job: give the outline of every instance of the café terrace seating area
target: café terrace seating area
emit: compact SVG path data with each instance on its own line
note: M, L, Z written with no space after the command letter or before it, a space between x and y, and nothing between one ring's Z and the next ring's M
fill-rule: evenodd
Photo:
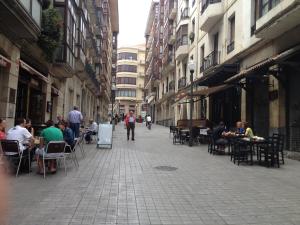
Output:
M77 169L80 164L80 159L75 152L80 152L81 159L85 158L85 136L87 131L82 131L79 137L75 139L74 147L69 145L64 141L52 141L47 144L45 148L45 152L42 157L44 167L43 174L41 174L45 179L47 174L45 166L47 165L47 160L57 160L57 166L63 168L66 176L67 174L67 167L73 166ZM20 173L20 169L22 165L26 163L27 173L35 172L35 164L37 164L36 160L31 158L32 153L28 154L23 153L20 149L18 141L14 140L0 140L0 163L1 169L4 169L7 173L14 174L17 178ZM34 148L38 148L40 146L41 138L39 137L35 137L34 142ZM96 137L93 134L92 138L92 142L95 142Z
M270 167L278 167L285 163L284 158L284 142L285 138L283 134L274 133L269 137L259 137L255 136L250 138L242 134L236 134L233 132L229 132L221 137L226 140L226 143L217 143L214 137L210 122L206 120L196 119L192 120L192 132L190 132L190 120L177 120L177 126L170 126L170 137L172 137L173 144L188 145L199 145L207 145L208 154L215 155L229 156L230 161L237 165L243 164L246 165L251 165L255 164ZM190 141L191 136L192 136L192 140Z

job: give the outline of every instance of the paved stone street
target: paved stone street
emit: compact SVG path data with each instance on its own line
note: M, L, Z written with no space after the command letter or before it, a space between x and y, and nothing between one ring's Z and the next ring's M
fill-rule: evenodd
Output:
M119 124L114 135L114 144L112 150L99 150L93 145L86 146L87 156L84 160L78 151L78 157L80 166L77 171L69 161L68 175L66 177L62 169L55 175L48 175L46 180L34 173L11 179L13 198L11 205L11 220L9 225L52 225L127 224L131 225L140 224L171 224L218 225L233 224L244 225L248 224L271 225L300 225L300 162L289 160L279 169L272 169L259 166L235 165L231 162L228 156L215 156L208 154L206 145L191 147L179 145L173 145L167 128L156 126L150 131L143 127L138 127L136 141L127 141L124 127ZM168 171L156 169L157 166L171 166L179 169Z

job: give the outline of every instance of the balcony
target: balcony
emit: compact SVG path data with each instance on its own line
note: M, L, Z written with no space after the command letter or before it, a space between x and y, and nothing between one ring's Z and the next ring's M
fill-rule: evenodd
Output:
M207 56L203 59L203 70L201 67L200 70L202 73L201 68L203 71L204 72L209 69L219 64L220 62L220 51L214 51L212 52Z
M200 29L206 32L208 32L222 17L224 13L224 8L222 0L207 0L206 3L203 3L201 12L202 14L200 17L199 23Z
M173 51L169 51L167 54L166 56L165 54L163 65L164 63L163 68L162 74L166 74L168 73L175 68L175 62L174 58Z
M188 56L189 49L188 46L188 40L187 35L183 37L184 38L178 40L177 43L177 48L175 54L176 61L177 60L181 60L186 57Z
M256 22L256 29L255 33L256 37L260 38L269 39L273 39L283 34L289 30L299 25L300 17L300 4L299 0L285 0L281 1L276 5L259 18ZM262 9L260 9L261 13L262 15Z
M184 8L181 13L180 18L180 20L184 20L189 19L189 8L187 7L188 8Z
M177 11L177 2L176 4L175 0L169 2L173 2L171 3L170 4L169 13L169 17L168 17L169 19L174 21L176 19Z
M186 87L186 79L187 78L183 77L179 79L178 82L178 89L182 89L182 88Z
M171 93L175 91L175 80L169 82L169 86L168 87L170 93L171 91Z
M0 32L8 36L13 40L19 41L23 39L36 41L37 40L41 30L41 17L42 9L40 1L36 0L10 0L8 1L0 1L0 21L1 19L0 28Z
M173 45L176 41L176 37L173 33L169 36L168 41L168 43L169 45Z
M233 41L231 41L227 46L227 54L231 53L234 49L235 45L234 46L235 42Z

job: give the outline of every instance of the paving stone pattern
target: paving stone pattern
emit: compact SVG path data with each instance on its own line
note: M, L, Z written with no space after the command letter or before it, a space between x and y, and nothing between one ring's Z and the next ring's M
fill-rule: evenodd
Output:
M55 175L47 175L46 180L34 173L29 175L23 174L18 178L11 178L12 193L10 221L9 225L93 225L109 224L132 225L188 224L201 225L223 225L227 224L246 225L300 225L300 161L287 160L285 165L278 169L244 165L234 165L227 156L209 155L205 145L191 147L180 145L173 145L167 128L154 125L150 131L145 127L137 126L135 142L126 140L125 128L119 124L114 134L113 150L102 150L96 149L95 145L85 145L87 156L83 159L79 152L77 153L80 166L78 170L69 162L67 177L61 168ZM167 166L178 168L175 170L161 170L154 167Z

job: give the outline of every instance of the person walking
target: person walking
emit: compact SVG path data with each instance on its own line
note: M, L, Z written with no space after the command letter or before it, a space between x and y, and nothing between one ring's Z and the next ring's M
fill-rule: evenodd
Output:
M83 119L82 113L79 110L77 106L76 107L75 105L73 110L69 112L68 116L68 120L70 125L70 127L73 131L75 136L75 138L77 138L79 137L80 125Z
M127 140L129 140L130 135L130 131L131 129L132 138L133 142L135 139L134 137L135 133L134 135L135 126L136 118L133 112L134 111L130 111L128 115L126 117L125 122L127 130Z

